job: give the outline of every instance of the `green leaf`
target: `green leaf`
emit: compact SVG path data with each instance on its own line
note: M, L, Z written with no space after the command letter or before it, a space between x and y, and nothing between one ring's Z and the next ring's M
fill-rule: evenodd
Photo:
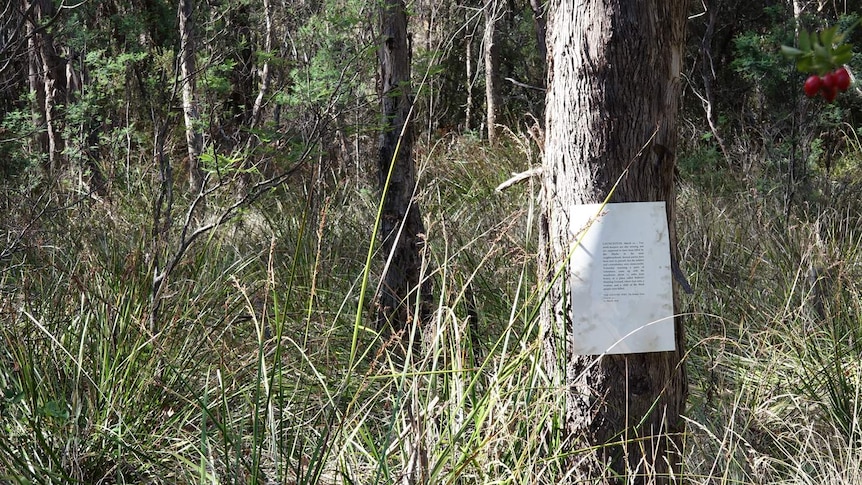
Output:
M831 57L828 49L821 45L816 42L813 47L814 52L816 61L821 61L828 64Z
M47 402L41 407L40 412L43 416L65 420L69 419L69 413L64 403L56 400L52 400Z
M808 31L802 30L799 33L799 37L798 41L799 47L802 51L811 51L811 43Z
M24 392L12 387L9 387L3 390L3 399L12 404L17 404L23 401L24 396Z
M838 65L842 65L848 63L852 57L852 45L848 44L843 44L835 48L833 52L833 60L834 64Z
M781 53L790 58L795 58L800 56L804 53L802 50L792 47L784 45L781 45Z
M831 64L828 59L824 59L816 57L812 59L812 64L810 70L807 72L811 72L823 75L831 70Z
M835 39L835 35L837 31L837 25L824 30L820 34L820 40L822 45L829 47L831 47Z
M841 45L844 41L844 37L845 39L846 32L839 32L837 33L836 33L832 40L833 45Z

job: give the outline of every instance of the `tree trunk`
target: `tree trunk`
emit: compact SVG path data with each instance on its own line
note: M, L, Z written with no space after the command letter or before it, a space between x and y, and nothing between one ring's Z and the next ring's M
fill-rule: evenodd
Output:
M465 116L464 131L471 131L473 120L473 74L474 52L473 47L474 37L472 27L468 24L472 13L467 9L466 19L468 23L466 28L467 34L465 37L465 62L466 82L465 86L466 90L466 99Z
M30 94L32 99L31 110L33 124L37 129L35 133L33 150L38 153L46 153L48 149L48 142L47 135L41 129L45 124L45 116L44 111L45 101L44 84L40 82L42 66L38 39L36 31L38 18L36 12L37 7L34 3L25 1L23 9L28 15L26 26L28 70L28 82ZM50 172L50 165L45 166Z
M485 19L484 46L486 105L486 116L488 139L489 143L493 145L497 142L496 128L497 120L497 115L500 105L499 66L499 48L496 42L496 23L498 19L500 9L498 0L484 0L483 11Z
M37 137L39 149L48 156L45 171L50 175L55 175L59 168L64 145L60 132L57 103L65 98L65 62L56 52L53 36L41 25L55 16L55 10L52 2L45 0L35 0L24 4L24 12L30 12L26 28L28 39L28 82L31 93L35 95L35 103L32 108L34 121L39 130Z
M41 35L41 46L42 74L44 101L43 111L48 145L47 149L49 165L48 173L53 175L57 174L60 164L60 154L62 150L62 141L59 135L55 94L59 92L56 88L57 80L51 75L50 56L50 52L54 49L50 44L52 41L50 37L46 35Z
M259 75L260 79L259 86L259 90L253 105L250 126L253 129L258 127L261 118L264 99L269 94L270 78L270 69L269 56L272 55L273 45L273 16L271 2L270 0L263 0L264 16L265 20L264 43L263 49L266 54L266 59L260 69Z
M535 33L538 51L541 59L546 63L547 58L546 35L547 28L546 23L545 8L542 0L530 0L530 6L534 16Z
M566 281L574 277L563 270L555 281L554 275L565 263L580 228L569 226L568 210L572 205L601 202L613 191L610 201L667 201L671 255L675 259L674 200L673 186L675 131L687 5L683 0L628 2L583 2L577 6L566 0L552 0L549 10L548 33L549 64L540 248L540 268L549 292L541 311L546 370L554 389L565 389L565 428L560 431L572 455L571 464L579 477L591 479L590 483L665 483L670 472L678 472L679 458L672 453L683 426L680 416L688 389L682 364L683 338L681 318L675 320L677 347L675 352L595 356L573 356L572 323L577 309L567 305ZM613 184L628 169L615 190Z
M200 166L200 156L203 149L203 137L198 125L199 119L196 97L196 77L195 46L192 19L193 5L192 0L179 0L178 14L179 20L180 46L180 56L179 60L183 102L183 108L188 154L189 190L193 193L200 192L203 182L203 175Z
M381 12L383 43L379 50L380 92L383 117L383 128L379 142L378 164L380 188L384 197L380 230L385 267L377 297L379 329L397 332L408 329L411 322L422 318L421 301L428 293L428 283L421 281L422 254L425 244L424 228L419 209L413 200L416 183L416 173L412 157L414 134L410 118L413 100L410 81L411 48L407 30L407 19L403 0L384 0Z
M241 172L238 177L238 184L237 197L240 199L246 196L251 185L251 170L254 166L252 157L258 144L258 136L254 133L261 121L263 114L264 101L270 90L271 75L269 57L272 53L273 47L273 10L270 0L263 0L265 25L263 50L266 55L266 59L259 70L259 89L252 106L252 112L248 127L248 136L245 146L245 155L240 165Z
M712 52L712 43L720 2L705 2L703 4L707 10L707 22L704 35L700 45L701 57L701 74L704 84L704 94L701 100L705 113L706 120L715 139L726 161L730 162L730 157L715 120L714 110L715 102L712 86L715 73Z

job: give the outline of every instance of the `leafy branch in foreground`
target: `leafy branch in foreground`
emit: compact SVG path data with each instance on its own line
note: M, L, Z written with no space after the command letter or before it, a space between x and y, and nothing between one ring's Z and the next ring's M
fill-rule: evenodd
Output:
M827 102L833 102L838 93L846 91L851 84L852 76L845 65L852 59L852 44L845 42L852 30L858 23L858 20L845 30L839 31L837 26L833 26L820 32L810 32L801 29L798 34L798 47L782 45L781 50L784 55L795 61L797 70L803 73L811 73L804 83L803 90L808 97L813 97L820 93Z

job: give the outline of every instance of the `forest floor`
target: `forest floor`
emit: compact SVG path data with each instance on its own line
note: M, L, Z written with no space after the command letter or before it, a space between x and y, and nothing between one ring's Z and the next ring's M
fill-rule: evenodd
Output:
M538 179L529 179L498 194L496 185L536 163L538 151L518 136L496 151L467 136L418 148L421 188L418 198L428 228L427 273L434 283L434 319L422 332L383 341L372 328L372 297L382 264L380 255L369 251L378 200L371 178L347 172L289 182L197 242L183 255L164 285L158 314L152 319L152 262L160 254L170 256L175 240L156 246L151 211L155 195L148 175L99 202L73 194L23 201L6 194L9 233L0 263L0 481L14 483L394 483L411 478L429 483L558 483L566 474L559 438L546 432L560 417L564 395L542 374L536 262ZM681 267L695 291L681 297L688 346L685 361L690 386L681 451L684 483L862 483L859 417L862 344L862 206L851 184L826 183L789 207L781 183L749 183L709 176L717 167L704 167L680 174L677 214ZM424 340L423 352L403 360L394 349L410 338ZM206 210L218 212L219 202L213 200ZM167 237L178 237L179 222Z

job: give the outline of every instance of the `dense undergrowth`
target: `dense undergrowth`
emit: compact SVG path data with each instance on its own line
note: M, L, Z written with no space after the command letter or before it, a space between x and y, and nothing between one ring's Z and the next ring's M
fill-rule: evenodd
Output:
M545 431L560 419L562 390L549 388L541 370L535 268L537 180L530 180L497 194L495 185L537 161L535 149L516 135L496 150L466 135L419 148L422 207L428 232L427 275L433 280L435 313L423 332L399 337L424 340L424 351L402 358L397 339L381 340L372 328L371 298L381 265L363 266L372 237L377 193L366 179L345 175L337 180L292 180L195 244L182 258L164 292L156 328L150 328L153 237L147 187L127 187L102 202L54 194L30 200L7 190L0 281L0 482L21 483L391 483L410 478L430 483L557 483L566 477L558 439ZM684 483L857 483L862 480L859 423L862 338L860 205L853 185L816 181L828 189L788 207L782 190L760 191L729 177L718 186L683 173L679 185L677 220L682 267L695 291L682 297L689 349L685 359L690 386L683 443ZM365 299L359 295L367 269L369 285Z

